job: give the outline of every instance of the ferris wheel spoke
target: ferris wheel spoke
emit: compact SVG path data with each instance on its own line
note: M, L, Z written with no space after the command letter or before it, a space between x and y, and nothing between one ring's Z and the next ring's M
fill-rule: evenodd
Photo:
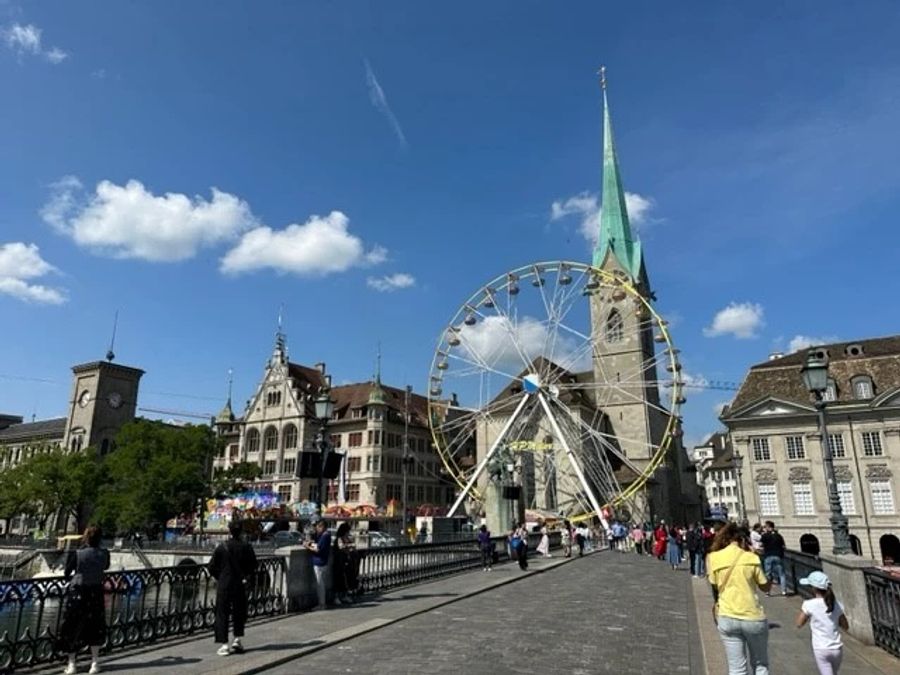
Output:
M480 362L471 360L457 354L451 353L447 355L448 359L452 359L462 362L479 369L482 371L487 371L498 375L504 378L511 380L522 381L520 377L498 369L493 367L482 361Z

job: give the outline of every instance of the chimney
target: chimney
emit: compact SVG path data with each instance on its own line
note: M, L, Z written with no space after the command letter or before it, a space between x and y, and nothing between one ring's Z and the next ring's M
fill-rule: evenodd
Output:
M785 354L782 352L777 352L777 351L769 354L768 359L770 361L782 358Z
M321 374L325 375L326 365L324 362L320 362L315 364L314 368Z

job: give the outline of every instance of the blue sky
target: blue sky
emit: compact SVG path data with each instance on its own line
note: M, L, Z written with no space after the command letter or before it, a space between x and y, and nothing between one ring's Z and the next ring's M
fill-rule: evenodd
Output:
M0 411L42 417L64 414L71 365L104 356L115 310L119 310L118 361L145 368L141 406L206 413L220 408L229 367L234 369L236 402L249 398L271 348L281 303L292 361L327 362L337 382L368 379L380 340L385 381L424 390L435 341L458 305L483 283L511 268L541 259L590 260L581 224L600 185L600 96L594 72L604 62L625 188L643 199L639 226L651 279L692 379L739 381L749 365L806 338L854 338L896 333L898 227L900 24L896 3L872 1L851 6L840 2L709 3L701 9L661 1L626 10L611 3L242 3L0 2L0 321ZM714 407L730 398L728 391L694 390L684 411L689 441L717 428Z

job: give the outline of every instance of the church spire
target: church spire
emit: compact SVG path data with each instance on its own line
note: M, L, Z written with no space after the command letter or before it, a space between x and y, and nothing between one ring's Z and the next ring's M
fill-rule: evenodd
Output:
M386 403L386 397L385 392L382 386L381 377L381 351L380 340L377 349L375 376L370 391L368 402L370 404L380 404L382 405Z
M603 118L604 134L602 199L598 238L593 257L593 266L602 267L610 253L635 282L640 279L642 258L640 242L632 235L628 215L623 185L621 180L613 136L611 118L607 97L606 69L602 66L599 72L603 98Z

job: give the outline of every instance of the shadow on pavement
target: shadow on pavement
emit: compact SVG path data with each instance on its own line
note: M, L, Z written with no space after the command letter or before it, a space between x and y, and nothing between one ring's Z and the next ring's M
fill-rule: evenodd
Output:
M163 657L150 661L128 663L118 662L109 662L101 664L104 672L112 672L121 671L128 672L139 669L157 667L175 667L188 665L201 662L202 658L189 658L173 656L169 657Z
M251 653L267 651L294 650L293 649L299 650L318 645L323 644L324 640L309 640L303 642L270 644L249 648L246 649L246 653Z

